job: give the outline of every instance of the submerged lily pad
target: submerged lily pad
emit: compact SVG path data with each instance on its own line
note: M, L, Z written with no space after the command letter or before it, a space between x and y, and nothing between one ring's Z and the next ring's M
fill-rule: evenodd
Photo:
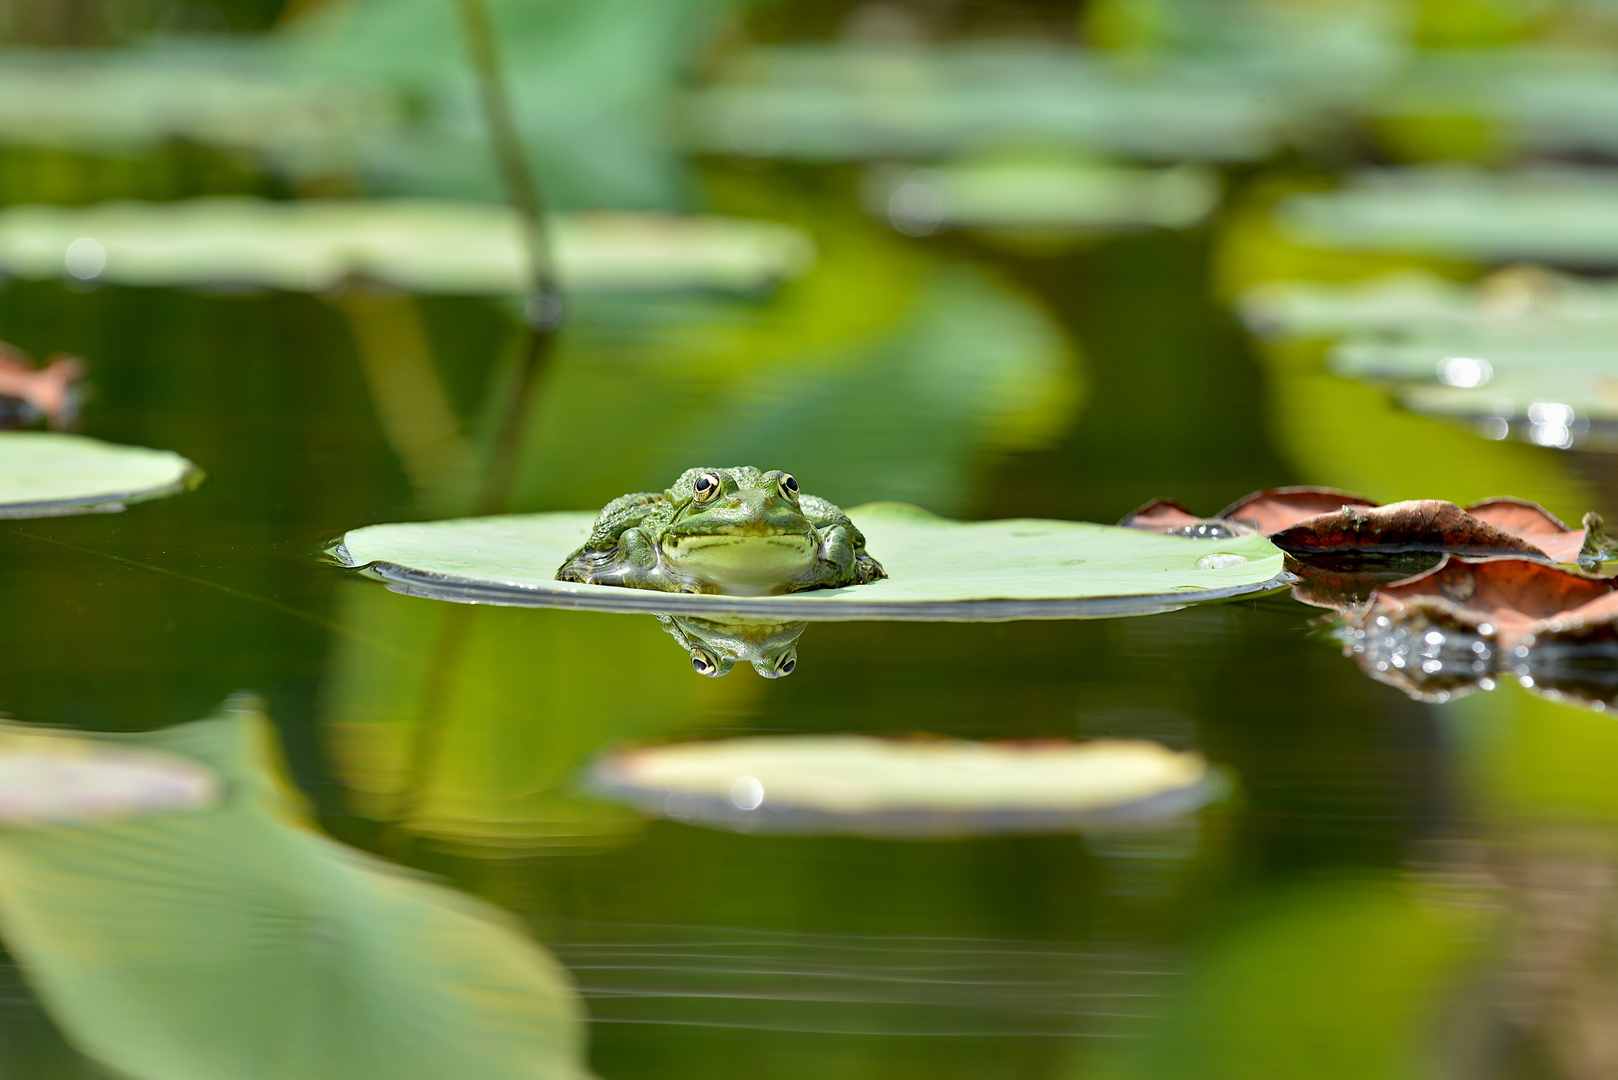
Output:
M72 1043L116 1075L184 1080L243 1080L274 1075L330 1080L364 1077L584 1080L582 1011L563 971L510 920L482 902L334 842L317 831L276 761L273 731L250 704L238 700L216 718L149 734L79 736L91 752L173 754L222 778L223 799L214 808L47 829L0 829L0 923L6 946L52 1018Z
M1603 267L1618 264L1618 171L1596 168L1546 167L1507 173L1490 173L1467 167L1435 166L1367 172L1351 178L1343 188L1329 193L1295 195L1283 200L1275 209L1279 223L1290 236L1307 245L1338 249L1400 252L1486 262L1538 260L1569 266Z
M347 533L333 551L339 561L388 581L397 591L461 601L691 614L710 613L768 615L804 619L967 619L1066 618L1146 613L1276 588L1282 584L1282 554L1260 536L1194 542L1090 523L1024 519L978 522L950 521L901 504L873 504L848 511L890 577L868 585L767 597L692 595L555 581L554 574L587 535L595 514L583 511L371 526Z
M462 294L518 294L527 288L530 271L515 213L496 204L426 200L318 200L283 202L234 197L213 197L166 203L116 202L81 208L30 205L0 210L0 270L19 277L83 279L138 286L250 286L321 292L358 277L417 291ZM701 288L750 292L804 272L814 260L813 244L804 234L787 225L725 217L585 212L554 216L551 224L558 275L565 287L582 290L654 290Z
M122 510L126 504L175 494L194 486L201 478L201 471L180 455L171 452L111 444L81 436L58 433L0 432L0 518L21 518Z
M1205 759L1148 741L982 743L942 739L884 739L855 735L750 737L631 750L599 759L590 774L595 791L660 816L743 830L904 836L1054 830L1147 824L1194 810L1217 792Z

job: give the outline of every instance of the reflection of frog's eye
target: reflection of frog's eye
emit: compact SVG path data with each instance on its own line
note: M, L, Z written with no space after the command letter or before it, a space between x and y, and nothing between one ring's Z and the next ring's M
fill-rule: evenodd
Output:
M789 499L795 497L799 491L799 483L792 475L783 473L779 478L778 485L780 492Z
M797 657L795 648L786 650L775 662L774 667L775 672L778 677L792 674L797 664Z
M721 491L719 477L711 473L703 473L695 480L694 489L695 502L700 505L713 501Z
M716 677L720 674L717 664L712 654L701 648L692 648L691 653L691 661L693 669L698 673L705 676Z

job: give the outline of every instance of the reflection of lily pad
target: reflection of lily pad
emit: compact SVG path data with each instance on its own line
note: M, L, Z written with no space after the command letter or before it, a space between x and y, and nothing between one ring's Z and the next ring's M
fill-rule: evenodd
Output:
M1326 248L1399 252L1490 262L1532 259L1562 264L1600 267L1618 264L1618 172L1602 169L1544 168L1497 175L1457 166L1364 172L1333 193L1291 195L1277 206L1278 219L1287 233L1302 243Z
M465 601L662 612L670 614L745 613L806 619L999 619L1139 614L1275 588L1282 572L1280 552L1259 536L1195 542L1088 523L1024 519L986 522L953 522L898 504L874 504L849 511L890 578L864 586L767 597L687 595L555 581L554 573L586 536L594 514L558 513L373 526L348 532L334 552L343 564L366 568L402 591Z
M0 518L36 517L96 511L115 511L130 503L179 493L200 480L200 471L184 458L171 452L111 444L84 437L57 433L0 432Z
M923 169L885 168L874 171L867 180L864 197L868 211L910 235L923 235L945 227L1000 230L1065 229L1089 232L1111 232L1150 228L1183 228L1197 224L1215 207L1220 193L1218 178L1206 169L1185 166L1151 169L1113 165L1085 160L1003 158L938 165Z
M220 197L172 203L117 202L84 208L21 206L0 212L0 269L19 277L68 277L147 286L256 286L319 292L334 289L350 278L372 279L415 291L512 295L526 289L529 270L516 219L509 209L492 204L421 200L341 200L286 202ZM582 290L708 288L750 292L804 271L813 259L813 246L803 234L785 225L716 217L579 213L559 216L552 222L558 274L565 286Z
M0 832L0 930L42 1001L72 1042L121 1075L169 1080L230 1080L271 1075L330 1080L364 1077L583 1078L581 1023L577 1000L554 962L497 912L464 895L403 873L315 832L274 762L270 730L259 715L239 704L218 718L146 735L84 737L109 748L135 746L181 755L216 771L225 781L225 802L214 810L159 815L98 826Z
M1196 809L1215 793L1208 768L1200 754L1176 752L1154 742L1105 740L1089 743L979 743L951 740L897 740L845 735L757 737L669 745L611 755L597 762L592 779L597 790L654 814L752 831L845 832L885 835L1044 830L1148 823Z

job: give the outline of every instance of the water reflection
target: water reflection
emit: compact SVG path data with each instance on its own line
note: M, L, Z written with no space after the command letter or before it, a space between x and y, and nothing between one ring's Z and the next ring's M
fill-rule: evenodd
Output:
M791 675L798 666L797 642L808 626L807 622L745 617L709 618L658 613L655 617L665 630L689 653L692 667L698 674L715 678L727 675L738 661L749 662L761 677L773 679Z

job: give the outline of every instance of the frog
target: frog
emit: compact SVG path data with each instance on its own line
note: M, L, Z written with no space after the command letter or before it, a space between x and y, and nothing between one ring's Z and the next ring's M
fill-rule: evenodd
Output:
M801 491L798 480L790 473L744 466L689 468L664 492L631 493L612 500L599 513L585 542L558 568L556 580L683 593L764 596L868 584L888 576L880 563L867 552L865 537L844 512L832 503Z
M745 617L701 617L656 613L659 623L689 654L691 666L700 675L715 678L728 674L738 661L745 660L764 678L775 679L791 675L798 666L797 642L807 627L807 622Z

